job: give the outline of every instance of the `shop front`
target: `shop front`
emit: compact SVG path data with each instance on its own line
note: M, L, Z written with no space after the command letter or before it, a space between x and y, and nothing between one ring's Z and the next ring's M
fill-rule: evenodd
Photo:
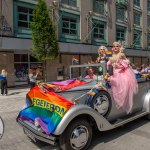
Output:
M42 64L41 62L37 62L39 61L30 55L28 54L14 54L14 67L15 81L15 85L24 85L29 83L28 75L29 69L40 70L40 74L38 75L37 80L42 80L42 71L43 73L42 69L43 70Z

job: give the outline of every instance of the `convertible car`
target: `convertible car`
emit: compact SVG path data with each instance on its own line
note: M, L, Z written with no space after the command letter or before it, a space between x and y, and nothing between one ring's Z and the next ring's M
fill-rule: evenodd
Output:
M105 78L106 70L106 63L101 63L99 64L75 65L70 66L70 79L64 81L56 82L40 83L35 87L28 92L26 98L26 104L23 110L21 110L17 118L17 122L20 124L23 129L25 134L33 140L40 140L50 144L54 145L59 143L61 148L64 150L82 150L88 149L91 143L92 137L95 131L94 129L96 128L100 131L104 131L116 128L143 116L150 118L150 80L147 78L141 78L137 79L139 88L138 92L134 97L134 102L132 110L132 113L126 114L122 109L118 109L113 99L111 92L111 87ZM92 69L92 76L88 74L87 75L89 68ZM110 69L110 74L112 72Z

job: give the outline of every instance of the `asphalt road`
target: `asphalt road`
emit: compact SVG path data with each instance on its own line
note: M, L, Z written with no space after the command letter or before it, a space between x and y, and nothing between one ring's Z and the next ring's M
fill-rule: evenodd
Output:
M22 108L24 104L25 100L25 95L28 90L29 89L11 89L13 90L9 90L9 92L8 96L0 96L0 114L4 121L5 127L4 135L0 141L0 150L60 150L59 145L55 147L49 145L43 142L39 142L35 143L29 140L23 132L22 128L16 123L16 118L18 114L18 113ZM134 121L116 129L110 131L104 132L100 132L96 130L94 132L93 138L91 146L88 150L150 150L150 122L144 118L140 118L140 119Z

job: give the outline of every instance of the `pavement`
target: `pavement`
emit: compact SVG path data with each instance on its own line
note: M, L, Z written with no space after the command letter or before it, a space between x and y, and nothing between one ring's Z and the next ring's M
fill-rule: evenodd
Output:
M27 138L27 137L23 132L22 128L16 123L16 118L19 112L23 107L25 100L26 93L29 91L29 88L23 87L25 88L17 88L8 89L8 96L0 96L0 115L3 119L5 126L4 134L1 140L0 141L0 150L60 150L59 145L54 147L43 142L33 142ZM104 132L95 131L94 130L92 143L89 149L90 150L150 150L150 122L143 117L116 129L110 131Z

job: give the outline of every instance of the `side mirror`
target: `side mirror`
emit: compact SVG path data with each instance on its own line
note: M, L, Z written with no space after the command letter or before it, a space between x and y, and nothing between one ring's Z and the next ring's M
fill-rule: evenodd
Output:
M113 75L113 66L108 66L108 72L110 76Z

